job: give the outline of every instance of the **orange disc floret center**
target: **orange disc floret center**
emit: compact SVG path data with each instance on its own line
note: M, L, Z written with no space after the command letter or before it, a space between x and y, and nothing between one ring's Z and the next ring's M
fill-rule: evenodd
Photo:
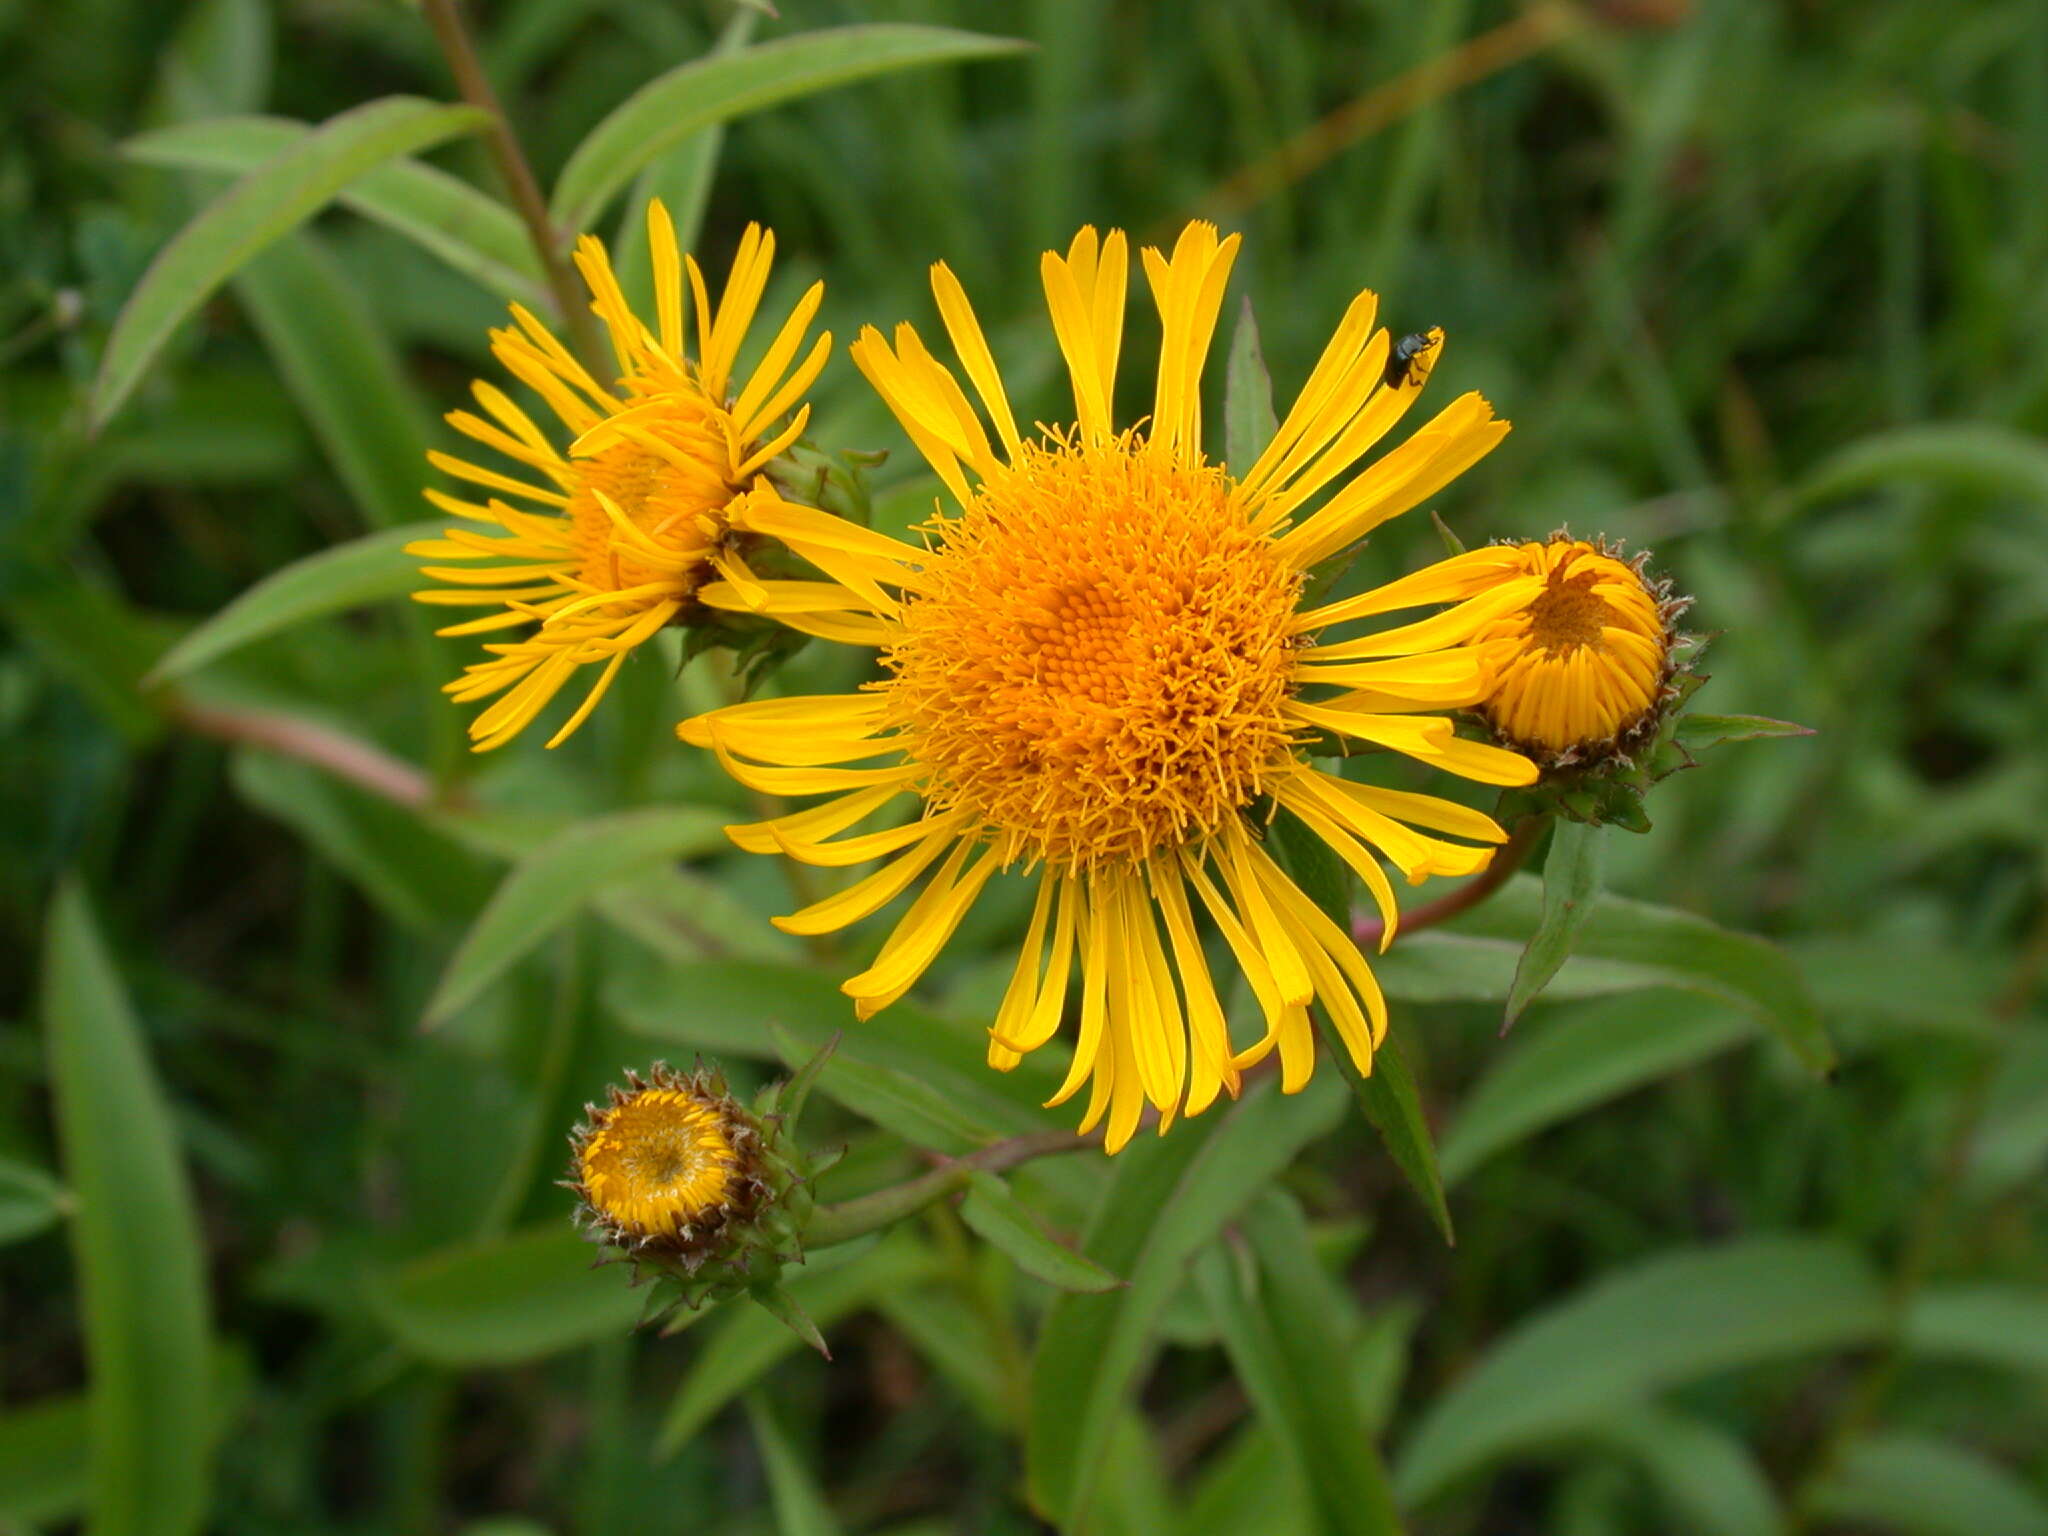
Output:
M725 1206L731 1193L737 1156L718 1108L681 1089L645 1089L609 1110L581 1149L579 1161L584 1193L590 1204L622 1230L646 1237L671 1235Z
M634 414L632 434L609 432L597 447L574 460L577 476L566 509L579 578L590 587L623 593L642 586L686 582L685 595L703 579L707 555L726 529L724 509L742 488L730 480L729 422L724 411L687 384L646 399ZM672 591L646 595L649 602L677 595Z
M1602 629L1620 618L1615 609L1592 590L1600 573L1584 566L1568 575L1568 567L1562 565L1551 573L1545 590L1529 605L1528 622L1531 641L1555 655L1576 647L1601 644Z
M1177 463L1129 439L1100 445L1032 444L984 483L963 517L938 523L927 588L904 608L902 640L885 654L892 716L906 733L910 755L931 772L929 798L945 811L963 810L998 833L1007 854L1070 869L1142 857L1211 829L1252 800L1289 747L1282 711L1295 671L1289 625L1300 583L1248 524L1221 469Z

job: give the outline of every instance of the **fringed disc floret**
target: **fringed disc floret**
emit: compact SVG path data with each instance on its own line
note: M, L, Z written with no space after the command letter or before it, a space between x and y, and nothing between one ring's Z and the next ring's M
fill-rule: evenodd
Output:
M628 1069L602 1105L592 1103L570 1137L574 1154L567 1186L579 1196L578 1225L606 1252L599 1262L622 1260L633 1265L636 1285L651 1271L663 1281L660 1312L772 1282L784 1264L801 1261L800 1234L811 1207L808 1179L776 1116L757 1116L731 1094L722 1073L702 1066L683 1074L658 1061L643 1074Z

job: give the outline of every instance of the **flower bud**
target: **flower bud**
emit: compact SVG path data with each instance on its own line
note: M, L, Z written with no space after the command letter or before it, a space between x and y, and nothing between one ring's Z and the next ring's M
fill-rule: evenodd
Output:
M745 1289L772 1285L784 1264L800 1261L799 1236L812 1207L806 1172L781 1122L758 1117L731 1095L722 1074L702 1068L685 1075L656 1062L645 1077L628 1070L624 1088L611 1087L606 1105L586 1105L586 1121L570 1134L574 1157L568 1184L582 1201L577 1219L592 1240L633 1265L637 1284L644 1266L665 1280L656 1300L695 1307Z
M1557 534L1545 542L1506 547L1508 562L1492 580L1496 592L1517 591L1521 598L1474 636L1490 655L1494 681L1478 708L1500 743L1529 756L1547 769L1590 768L1627 756L1633 747L1652 736L1674 691L1674 622L1691 600L1671 597L1669 584L1646 576L1644 555L1626 561L1605 545Z

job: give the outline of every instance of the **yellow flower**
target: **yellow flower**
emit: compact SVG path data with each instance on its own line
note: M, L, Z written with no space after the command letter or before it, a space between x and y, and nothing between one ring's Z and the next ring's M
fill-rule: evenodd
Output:
M591 1220L610 1242L629 1249L684 1243L722 1222L742 1189L743 1156L737 1143L752 1140L720 1085L655 1066L648 1081L628 1073L628 1089L612 1088L608 1105L588 1108L588 1120L574 1135L576 1188Z
M1438 595L1444 599L1479 598L1510 605L1477 636L1494 661L1495 680L1480 708L1501 741L1552 763L1601 757L1618 748L1655 715L1670 674L1670 621L1674 609L1665 586L1647 584L1639 560L1625 563L1598 545L1558 535L1547 542L1492 546L1443 563Z
M1106 1118L1109 1150L1128 1142L1148 1101L1166 1124L1205 1108L1275 1049L1288 1092L1308 1082L1315 1052L1307 1008L1319 998L1362 1071L1386 1028L1386 1005L1364 957L1267 854L1260 834L1274 804L1293 814L1359 872L1393 928L1394 898L1379 855L1413 880L1483 868L1490 845L1504 836L1488 816L1433 797L1368 786L1311 768L1300 744L1322 732L1397 751L1485 783L1527 783L1535 769L1515 754L1459 738L1440 710L1476 703L1489 683L1472 635L1496 610L1480 602L1365 638L1324 642L1324 630L1417 603L1399 584L1311 609L1300 605L1308 569L1439 490L1508 430L1478 395L1461 397L1409 441L1308 510L1407 411L1432 367L1440 337L1393 374L1372 294L1359 294L1266 453L1233 476L1201 452L1199 381L1238 240L1193 223L1171 254L1142 253L1164 332L1149 426L1116 431L1111 420L1128 266L1124 235L1084 229L1064 256L1045 254L1043 282L1076 397L1077 423L1023 438L963 289L943 263L931 273L939 312L995 431L993 443L963 388L906 324L891 343L868 328L851 352L961 506L913 546L802 508L745 508L743 526L777 536L830 579L705 589L707 604L756 604L799 629L878 646L884 678L856 695L758 700L683 722L683 739L712 748L739 781L771 794L833 794L823 805L730 831L741 847L833 867L893 855L881 870L778 923L797 934L831 931L873 913L928 876L871 967L843 985L864 1018L906 994L996 871L1018 864L1037 878L1037 896L1016 970L990 1031L989 1061L1004 1070L1055 1034L1076 972L1081 994L1078 1041L1056 1104L1093 1082L1084 1130ZM1219 928L1262 1011L1264 1036L1236 1049L1201 945L1198 910ZM908 793L922 803L918 820L832 841Z
M480 503L428 490L428 500L448 513L498 526L496 536L459 527L407 550L434 562L422 574L445 585L414 594L422 603L496 610L438 633L464 636L537 625L523 638L484 646L494 659L472 665L445 689L460 703L498 696L470 725L476 751L502 746L526 727L581 666L605 663L583 701L547 744L557 746L587 718L629 652L667 624L690 619L699 587L716 573L745 584L746 567L728 546L736 508L779 499L763 471L801 435L810 407L798 405L830 354L828 332L791 371L822 298L822 282L805 292L744 385L735 388L735 362L766 286L774 251L774 235L749 225L715 311L695 258L679 255L671 219L657 200L647 215L657 314L651 330L629 308L600 241L585 235L574 255L615 354L617 378L601 383L524 307L512 305L513 325L492 332L492 351L505 370L542 400L573 437L564 452L505 392L481 380L473 388L483 415L457 410L447 418L457 429L522 467L513 475L437 452L428 457L438 469L497 494ZM696 316L696 357L690 358L684 323L686 273Z

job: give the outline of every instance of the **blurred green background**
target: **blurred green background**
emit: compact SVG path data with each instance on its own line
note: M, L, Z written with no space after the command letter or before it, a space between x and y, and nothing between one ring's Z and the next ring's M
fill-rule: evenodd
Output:
M944 257L974 295L1022 410L1060 411L1036 254L1089 221L1156 239L1203 213L1246 235L1232 293L1252 299L1284 404L1356 288L1377 288L1385 324L1450 333L1431 399L1482 389L1516 431L1437 505L1465 539L1599 533L1653 550L1714 635L1702 708L1800 720L1814 737L1718 747L1654 794L1648 836L1609 835L1610 887L1782 942L1844 1058L1821 1083L1724 994L1590 956L1501 1040L1499 933L1389 959L1388 983L1440 1142L1458 1242L1446 1247L1334 1080L1297 1102L1280 1183L1320 1263L1264 1297L1385 1450L1411 1528L1424 1533L1868 1531L1974 1536L2048 1530L2048 751L2048 10L2030 0L1970 4L1617 0L1596 4L784 0L756 42L847 24L911 20L1030 40L1033 52L896 74L752 115L663 157L648 185L680 189L717 150L699 250L721 268L747 219L771 222L783 249L769 308L825 275L829 326L933 320L924 269ZM295 626L146 685L169 644L274 570L351 538L423 517L421 454L479 370L502 300L385 228L337 208L270 250L185 325L112 424L90 435L83 402L110 326L144 266L222 178L138 163L122 146L141 131L234 112L319 120L387 92L454 95L420 13L394 0L0 0L0 1530L67 1528L99 1484L99 1529L236 1532L1030 1532L1019 1445L1058 1403L1030 1357L1047 1296L940 1210L809 1285L835 1360L722 1313L674 1341L628 1334L636 1300L569 1237L561 1135L620 1066L708 1051L749 1086L779 1070L767 1017L813 1041L843 1023L832 978L762 920L789 901L772 862L718 852L737 793L669 734L711 680L648 654L570 745L468 758L438 686L466 658L397 600ZM1316 1467L1205 1287L1187 1283L1136 1339L1158 1358L1134 1407L1113 1412L1095 1530L1200 1534L1331 1529ZM601 116L647 79L704 52L728 17L685 0L500 0L475 8L486 63L546 182ZM459 941L513 860L582 818L628 816L700 858L632 865L418 1025ZM1037 1095L979 1070L977 1037L1025 912L985 901L924 989L872 1026L871 1059L1015 1116ZM921 517L933 488L842 353L816 391L819 439L896 450L877 474L879 523ZM832 1105L806 1131L852 1149L826 1191L851 1194L919 1167L902 1134ZM1092 1154L1017 1178L1055 1231L1080 1233L1116 1195ZM1379 535L1360 568L1388 576L1441 552L1424 519ZM813 646L787 686L844 686L857 663ZM1137 302L1124 383L1139 396L1157 326ZM88 1379L143 1409L88 1433ZM496 192L477 140L428 158Z

